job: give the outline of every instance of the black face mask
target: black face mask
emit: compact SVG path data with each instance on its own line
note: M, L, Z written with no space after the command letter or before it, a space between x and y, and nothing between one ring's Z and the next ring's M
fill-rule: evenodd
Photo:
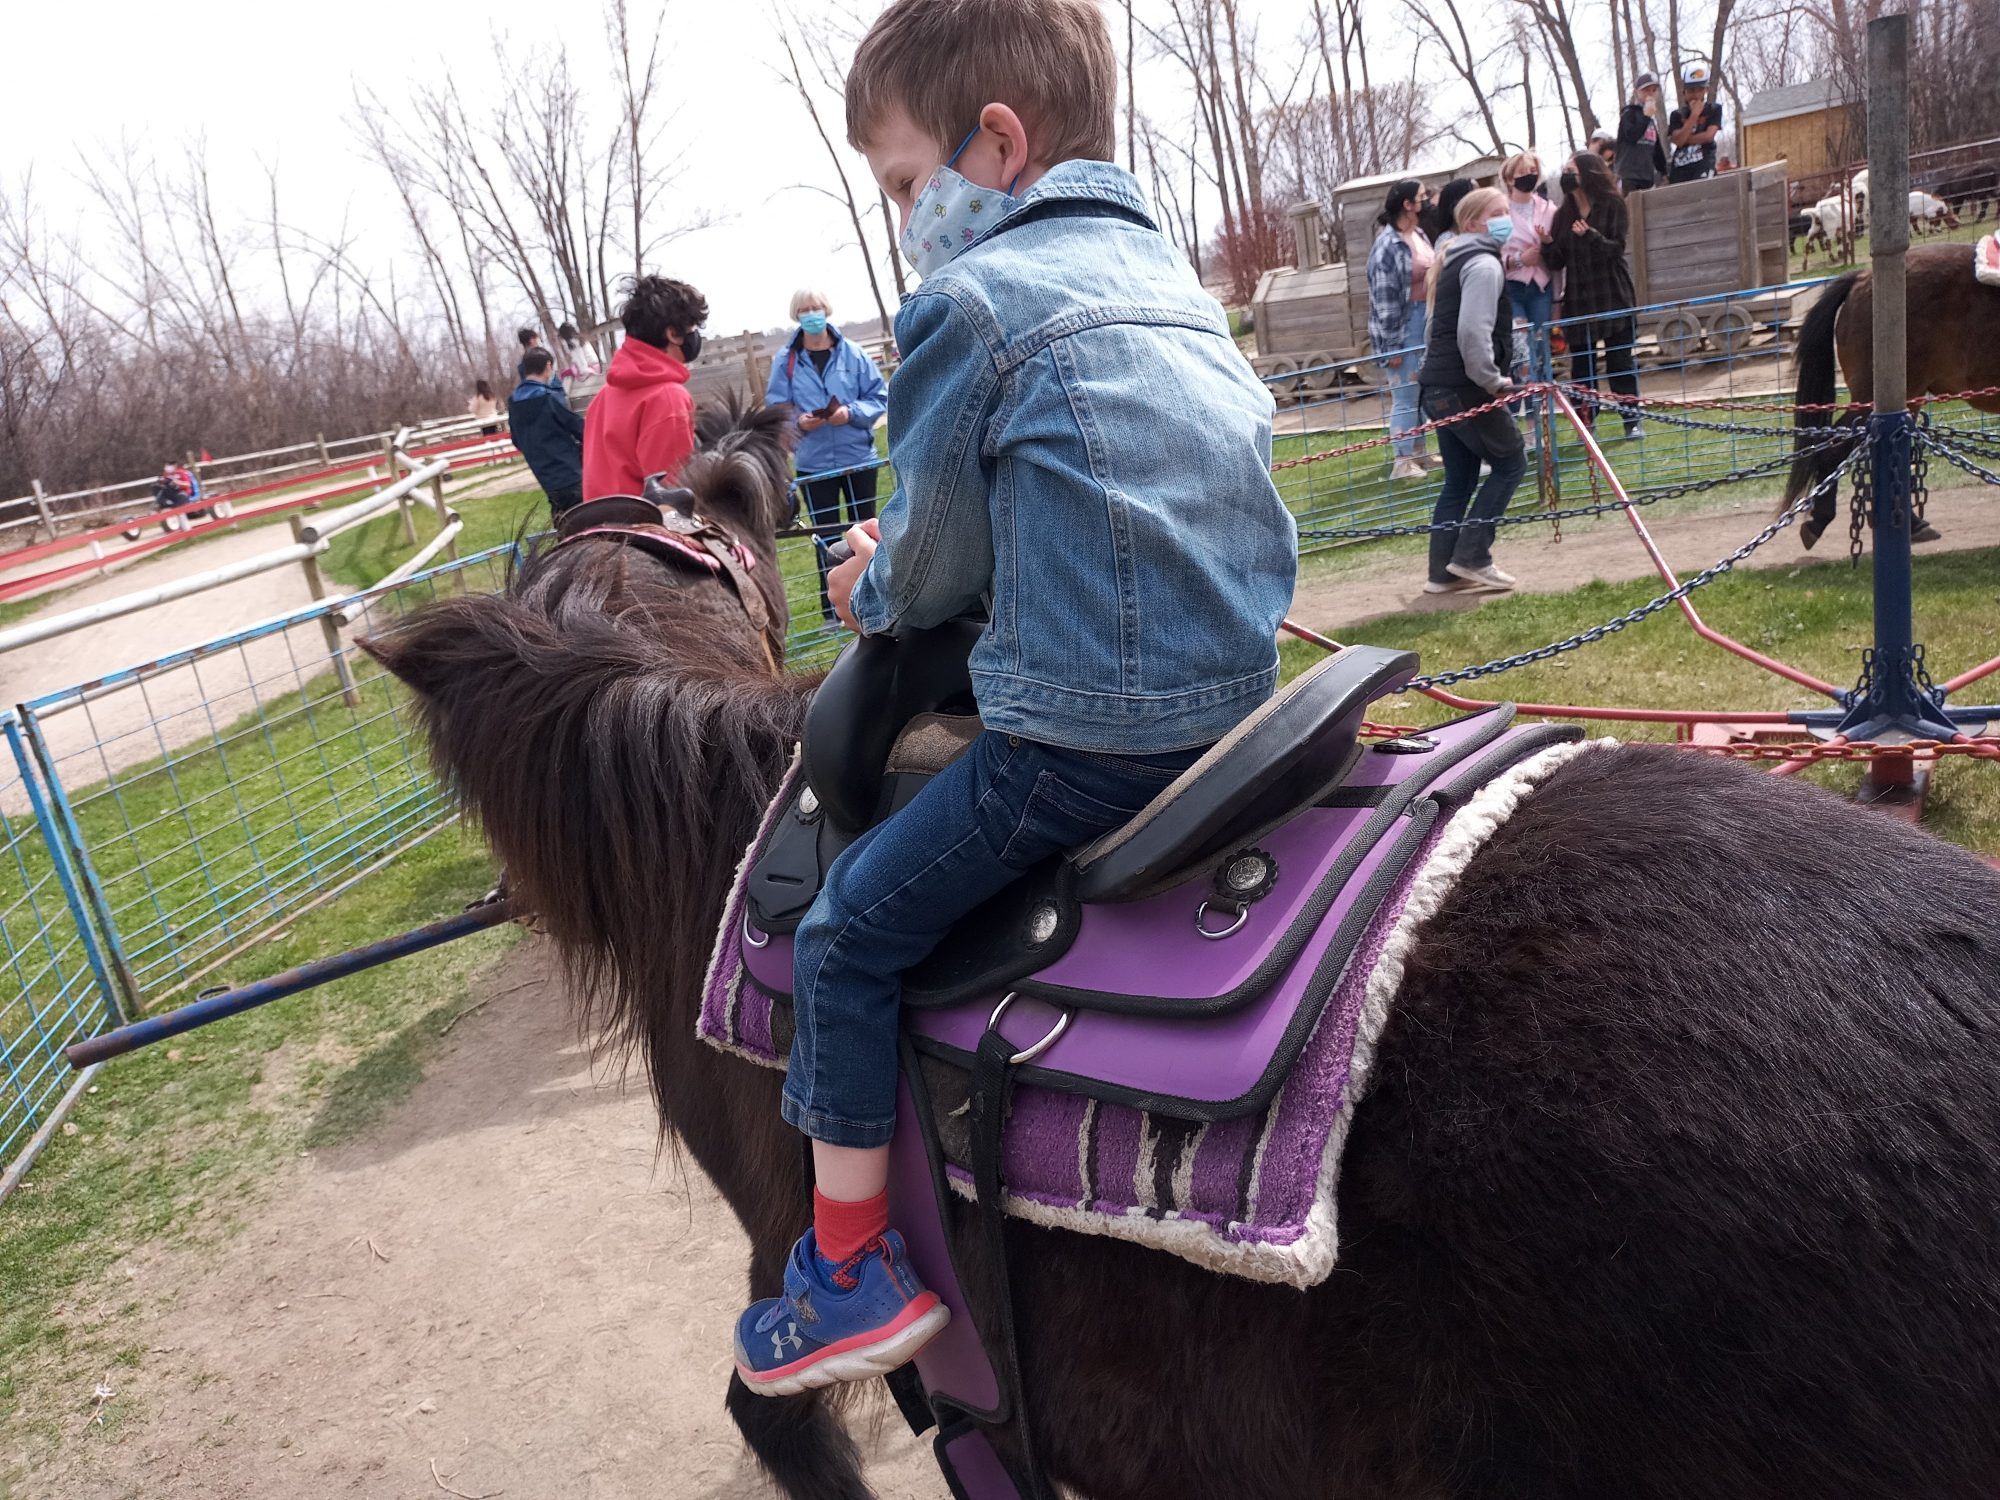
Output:
M1538 185L1539 178L1532 174L1523 174L1513 179L1513 186L1522 193L1532 193Z
M701 329L689 329L681 335L681 345L684 361L691 366L698 358L703 344L703 335Z
M1577 173L1573 171L1564 171L1559 178L1559 186L1562 192L1566 194L1576 192L1580 186L1580 179Z

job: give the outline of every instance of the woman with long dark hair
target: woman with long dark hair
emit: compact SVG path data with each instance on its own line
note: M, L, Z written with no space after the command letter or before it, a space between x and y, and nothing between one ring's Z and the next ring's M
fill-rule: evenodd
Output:
M1394 460L1390 476L1395 479L1421 478L1426 469L1418 454L1422 441L1405 435L1419 423L1416 372L1425 338L1428 284L1434 256L1431 243L1418 224L1428 196L1418 179L1404 179L1390 186L1384 209L1376 218L1381 227L1367 261L1370 341L1385 370L1391 394L1390 427Z
M1625 253L1630 221L1627 208L1601 158L1587 150L1573 156L1559 180L1564 197L1550 229L1543 232L1541 258L1545 266L1566 272L1563 307L1571 356L1571 379L1597 393L1600 373L1607 373L1614 400L1622 397L1626 437L1643 438L1633 346L1636 337L1635 294ZM1596 401L1585 415L1594 422Z

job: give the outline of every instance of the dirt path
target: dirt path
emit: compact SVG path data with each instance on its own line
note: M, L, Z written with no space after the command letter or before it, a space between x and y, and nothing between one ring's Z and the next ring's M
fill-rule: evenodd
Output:
M297 1160L219 1251L151 1256L114 1270L105 1297L142 1303L130 1342L148 1351L135 1369L117 1370L106 1435L73 1438L61 1460L27 1478L20 1494L50 1500L259 1500L278 1495L388 1500L441 1495L429 1465L459 1492L521 1500L764 1499L771 1493L747 1458L723 1409L730 1327L743 1293L746 1250L740 1232L704 1177L655 1154L654 1112L643 1083L597 1082L566 1024L544 949L524 942L468 1000L490 1002L453 1028L413 1097L362 1139ZM855 1424L883 1500L944 1500L927 1452L886 1405Z
M1440 612L1475 608L1498 596L1486 594L1425 595L1425 561L1413 552L1368 557L1349 565L1336 557L1330 572L1309 567L1293 602L1292 619L1325 632L1354 627L1389 614ZM1503 528L1494 548L1497 562L1518 578L1521 592L1562 593L1594 581L1614 582L1655 575L1635 533L1621 516L1606 516L1586 529L1570 524L1561 543L1550 542L1545 527ZM1772 518L1772 503L1759 499L1721 510L1647 520L1656 543L1683 579L1722 558L1758 532ZM1944 539L1919 549L1919 554L2000 545L2000 495L1979 487L1932 492L1927 512ZM1848 546L1843 520L1808 554L1793 534L1781 534L1748 559L1747 567L1796 567L1807 561L1845 564Z

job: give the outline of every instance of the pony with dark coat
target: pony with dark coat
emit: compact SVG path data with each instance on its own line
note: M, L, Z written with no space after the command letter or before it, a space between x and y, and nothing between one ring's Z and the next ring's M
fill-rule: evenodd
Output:
M1840 440L1828 429L1863 425L1873 401L1872 273L1863 270L1848 273L1823 288L1806 316L1798 338L1794 460L1781 506L1787 508L1837 470L1859 439ZM1908 396L1913 405L1919 398L1971 392L1967 404L1982 412L2000 413L2000 289L1978 283L1965 245L1911 247L1906 253L1906 333ZM1836 516L1838 497L1830 484L1815 496L1811 516L1801 527L1801 540L1810 548ZM1851 404L1835 423L1838 378L1845 378Z
M1227 1497L1231 1500L1828 1500L1992 1500L2000 1475L2000 876L1966 852L1810 788L1673 748L1633 746L1583 753L1549 779L1490 840L1420 937L1354 1121L1340 1183L1341 1265L1308 1293L1221 1277L1151 1249L1009 1222L1008 1236L1032 1424L1050 1478L1096 1500ZM731 873L798 738L814 681L773 673L727 586L593 540L537 558L502 596L443 599L368 644L413 690L438 763L566 959L586 1016L644 1057L662 1119L726 1197L753 1243L745 1296L772 1296L809 1210L799 1140L780 1120L778 1075L696 1042L699 987ZM860 1500L868 1494L853 1446L826 1395L759 1399L732 1377L726 1402L755 1456L791 1500ZM774 531L785 509L780 464L743 457L776 429L717 435L684 475L699 512L734 528L775 583ZM990 1268L962 1204L950 1227L983 1322Z

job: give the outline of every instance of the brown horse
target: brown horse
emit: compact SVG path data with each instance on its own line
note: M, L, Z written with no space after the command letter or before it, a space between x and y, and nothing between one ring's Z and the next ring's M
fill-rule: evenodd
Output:
M1969 249L1962 245L1913 247L1906 253L1908 399L1973 392L1967 403L1981 412L2000 413L2000 289L1976 282ZM1865 270L1848 273L1824 288L1806 316L1798 341L1795 427L1797 451L1782 504L1787 508L1837 469L1854 444L1827 440L1837 396L1836 376L1845 378L1851 404L1839 424L1859 426L1873 402L1872 276ZM1800 528L1801 541L1810 549L1837 514L1837 494L1829 485L1815 495L1811 516Z
M1340 1182L1341 1264L1309 1292L1217 1276L1153 1249L1009 1222L1024 1372L1040 1454L1051 1479L1098 1499L1546 1500L1992 1500L2000 1473L2000 874L1930 836L1803 786L1674 749L1635 746L1581 755L1543 784L1474 860L1419 940L1353 1125ZM591 540L539 557L502 596L445 599L369 645L415 692L438 762L569 962L585 1007L645 1058L662 1119L729 1201L753 1243L745 1299L776 1294L787 1249L808 1218L800 1140L780 1123L778 1076L699 1044L694 1033L703 970L732 870L799 734L813 682L771 672L726 584L692 577L632 548ZM732 1376L727 1404L754 1454L792 1500L858 1500L868 1494L852 1445L826 1397L755 1398ZM703 457L688 471L698 510L748 539L769 581L784 491L737 459ZM976 1306L991 1270L963 1208L951 1227ZM754 418L711 444L761 442Z

